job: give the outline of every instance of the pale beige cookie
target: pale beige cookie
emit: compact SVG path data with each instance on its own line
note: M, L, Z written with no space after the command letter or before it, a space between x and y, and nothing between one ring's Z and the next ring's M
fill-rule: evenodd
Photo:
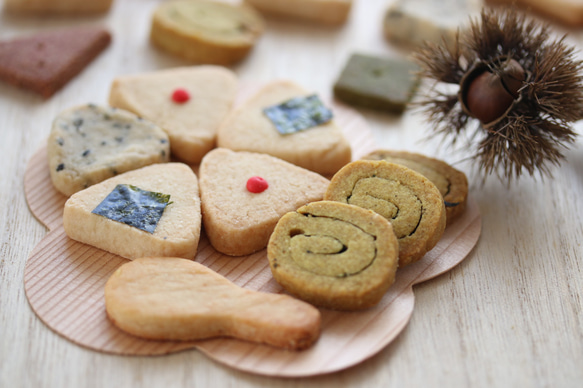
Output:
M345 23L349 15L352 4L352 0L246 0L244 1L263 13L269 14L318 23L335 25Z
M404 166L384 161L359 160L349 164L342 169L333 177L324 197L328 200L351 204L375 211L390 221L399 242L399 266L401 267L417 261L436 245L443 233L446 225L446 217L443 199L437 187L422 175Z
M487 0L487 4L494 4L510 6L514 6L518 5L523 8L529 11L533 11L544 17L560 23L574 27L579 27L583 26L583 2L580 0L519 0Z
M27 0L4 0L4 9L11 12L34 13L63 14L77 14L100 13L108 11L110 8L113 0Z
M162 340L194 340L218 337L231 337L299 351L310 346L319 338L320 326L320 312L312 306L287 295L264 293L241 288L215 272L200 264L189 260L174 258L149 257L138 259L123 265L110 277L105 287L105 303L108 316L116 326L129 333L144 338Z
M468 192L468 183L466 175L443 161L425 156L420 154L403 151L377 150L363 157L364 160L382 160L403 165L421 174L430 180L438 189L443 197L446 213L447 223L449 224L457 217L465 211Z
M225 68L217 66L193 66L118 77L112 83L109 98L110 105L131 111L156 123L164 129L170 137L172 154L183 161L192 164L200 163L203 156L215 146L217 128L230 110L237 91L237 79L234 73Z
M246 57L264 31L264 21L260 14L252 8L243 4L231 4L217 1L199 0L172 0L163 2L158 6L153 15L150 36L151 42L158 47L170 53L198 63L228 65L239 61Z
M269 84L235 110L230 113L217 131L217 146L239 151L246 151L264 153L280 158L296 165L324 175L332 175L352 159L350 146L339 127L335 123L333 119L326 123L293 133L282 135L276 128L274 124L266 115L263 110L268 107L282 103L294 98L309 96L308 92L296 84L285 81L277 81Z
M479 16L482 6L483 0L442 0L437 2L432 0L396 0L388 7L383 24L384 35L388 40L401 46L417 47L422 45L426 42L432 42L438 44L445 42L448 46L454 47L458 29L468 25L471 17Z
M390 223L380 215L363 208L338 202L321 201L311 203L283 216L278 223L270 239L268 247L268 257L272 273L277 282L287 290L301 299L320 307L344 310L354 310L368 308L377 304L394 281L397 268L399 249L397 240Z
M47 145L50 176L55 187L62 193L69 196L85 188L121 173L155 163L168 162L170 155L169 139L165 132L152 122L144 120L128 111L89 104L68 109L60 113L54 120Z
M187 165L179 163L166 163L149 166L122 174L90 187L71 196L64 205L63 224L66 234L73 239L121 256L130 259L147 256L170 256L193 258L196 254L201 228L201 218L200 201L197 178ZM149 203L130 201L138 191L132 188L159 194L146 194L150 198L157 198L161 195L170 195L169 200L152 232L140 229L127 223L112 220L110 216L121 216L142 211L143 215L133 219L151 226L153 217L146 207ZM118 185L128 188L127 204L135 203L138 211L119 210L111 211L109 216L95 214L96 209L112 192L116 192Z
M220 148L212 151L206 155L201 164L199 174L204 228L214 248L223 253L235 256L246 255L265 248L276 223L282 215L310 202L321 200L329 181L319 175L268 155L245 152L236 152ZM253 184L248 188L249 178L263 178L267 186L254 189Z

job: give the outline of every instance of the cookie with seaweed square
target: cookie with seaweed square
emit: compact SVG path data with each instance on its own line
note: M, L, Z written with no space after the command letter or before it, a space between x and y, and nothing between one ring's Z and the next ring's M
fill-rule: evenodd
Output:
M329 184L328 180L317 174L266 154L233 151L219 148L208 153L201 163L199 172L203 219L205 231L215 249L223 253L234 256L246 255L265 248L276 223L282 215L310 202L321 200Z
M356 106L395 113L402 113L418 87L419 78L415 73L418 69L415 64L404 59L394 58L389 58L359 54L353 54L349 59L333 87L334 96L345 103Z
M18 38L0 43L0 80L24 89L30 90L37 93L46 98L50 97L77 75L107 47L111 40L111 34L103 28L95 27L73 27L64 29L43 31L36 34Z
M341 130L335 123L332 111L314 94L291 82L285 81L276 81L267 85L229 114L217 131L217 143L219 147L227 148L237 151L244 151L268 154L323 175L332 175L351 160L351 148Z
M201 210L197 178L189 166L179 163L163 163L149 166L121 174L79 192L70 197L64 205L63 224L66 234L72 239L130 259L151 256L194 258L196 253L201 229Z
M199 164L203 156L215 146L217 128L230 110L236 95L238 80L233 72L223 67L208 65L176 68L118 77L113 82L110 89L109 102L112 106L125 109L154 122L167 132L170 138L172 155L190 164Z

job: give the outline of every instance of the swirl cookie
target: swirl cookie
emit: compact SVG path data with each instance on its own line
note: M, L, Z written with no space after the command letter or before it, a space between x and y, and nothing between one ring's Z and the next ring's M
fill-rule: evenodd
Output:
M260 14L250 7L243 4L238 5L206 0L177 0L164 2L156 9L153 15L150 37L152 43L158 47L170 53L198 63L228 65L236 62L244 58L252 48L264 30L264 21Z
M449 224L465 210L468 191L468 182L465 174L442 161L419 154L402 151L377 150L361 158L365 160L382 160L403 165L421 174L430 180L438 189L443 197L446 211L447 224Z
M133 335L150 339L177 340L194 340L226 336L294 350L307 348L318 339L320 328L320 312L312 306L287 295L264 293L241 288L203 265L186 259L162 257L138 258L121 266L108 280L105 287L105 303L108 316L117 327Z
M287 290L301 299L320 307L342 310L355 310L368 308L377 304L394 281L398 259L398 243L390 223L381 216L369 210L355 206L329 201L322 201L311 203L283 216L278 223L269 241L267 252L272 273L277 282Z
M435 185L420 174L406 167L384 161L375 161L361 160L350 163L340 170L333 178L324 196L324 200L337 201L358 206L375 211L390 221L399 242L399 266L404 266L417 261L436 245L443 233L446 223L445 209L442 197Z

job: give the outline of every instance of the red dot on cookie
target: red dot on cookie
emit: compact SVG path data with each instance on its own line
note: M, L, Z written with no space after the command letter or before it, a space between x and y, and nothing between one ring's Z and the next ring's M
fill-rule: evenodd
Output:
M249 192L256 193L260 193L266 190L269 186L266 180L260 177L256 176L249 178L247 182L246 187Z
M190 99L190 95L187 90L180 88L177 89L172 92L172 100L177 103L182 103L186 102Z

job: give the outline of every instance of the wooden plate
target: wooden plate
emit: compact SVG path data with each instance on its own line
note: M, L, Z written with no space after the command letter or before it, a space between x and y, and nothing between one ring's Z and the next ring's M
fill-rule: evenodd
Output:
M355 365L372 356L389 344L407 324L413 311L414 301L412 286L446 272L463 260L477 243L481 229L481 218L476 203L470 199L466 212L448 228L437 246L420 261L398 271L396 282L376 307L362 312L343 312L322 310L322 336L312 348L299 352L281 350L273 347L224 338L190 342L150 341L131 336L114 327L106 317L104 301L104 285L109 277L126 259L70 239L66 236L62 224L62 214L66 197L55 190L50 179L46 151L44 147L32 157L28 164L25 176L25 194L30 210L50 231L31 253L26 264L24 278L26 294L32 308L41 320L54 331L76 344L98 351L126 355L161 355L192 348L198 349L216 361L240 370L263 375L296 377L330 373ZM246 257L230 257L215 251L206 237L202 236L195 260L218 272L240 286L255 290L278 293L284 290L273 280L264 250ZM353 110L341 105L333 104L337 122L341 125L353 147L355 159L374 149L374 140L363 118Z

